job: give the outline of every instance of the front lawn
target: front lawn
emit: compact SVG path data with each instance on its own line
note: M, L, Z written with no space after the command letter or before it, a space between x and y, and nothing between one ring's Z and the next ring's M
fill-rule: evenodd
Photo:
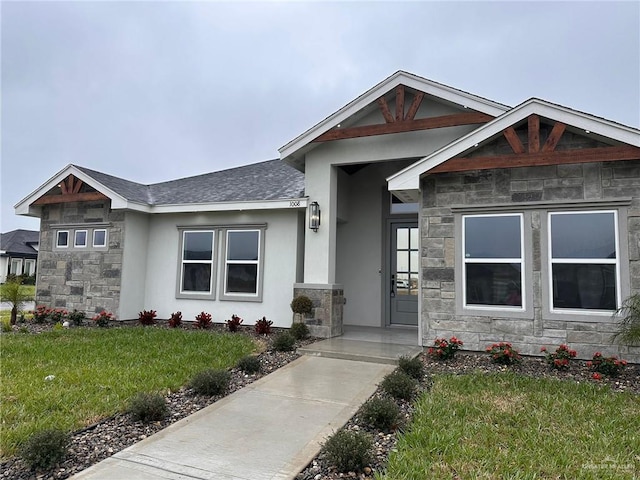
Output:
M391 453L385 479L395 480L452 479L491 479L498 478L521 479L634 479L640 470L640 396L628 393L614 393L609 388L591 384L530 377L505 372L496 374L436 375L432 391L426 393L419 399L413 420L406 433L400 437L396 452Z
M192 330L135 327L131 328L80 328L36 334L2 334L2 367L0 371L0 423L2 430L0 437L0 455L4 457L14 454L17 446L35 431L47 428L77 429L91 424L126 408L129 399L138 392L175 390L186 384L196 372L209 368L229 368L240 358L256 349L254 342L245 335L222 334Z

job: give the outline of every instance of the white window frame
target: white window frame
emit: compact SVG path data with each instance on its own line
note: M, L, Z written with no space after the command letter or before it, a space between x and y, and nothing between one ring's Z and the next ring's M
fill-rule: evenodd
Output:
M547 300L551 314L570 314L611 316L614 310L583 309L567 308L555 308L553 301L553 264L583 264L587 265L600 264L610 264L615 265L616 271L616 308L620 307L622 296L621 268L620 259L621 255L620 232L618 217L618 211L610 209L599 209L597 210L571 210L551 211L547 212L547 251L548 289L547 287L548 296ZM557 259L553 260L552 229L551 219L554 215L597 214L603 213L608 213L613 214L614 220L614 234L616 253L616 259L601 259L595 258L581 259L577 258Z
M179 269L178 267L178 282L176 294L176 298L186 298L210 300L215 299L215 293L216 263L217 257L216 253L217 241L217 233L215 229L181 229L180 240ZM190 233L212 233L212 247L211 260L184 260L184 253L185 237ZM209 286L209 291L197 291L183 290L184 268L184 264L210 264L211 270Z
M520 212L500 213L463 214L461 217L462 229L461 241L462 275L462 308L466 311L471 310L501 312L525 312L527 308L527 293L528 285L526 280L527 276L526 272L527 266L524 238L525 237L524 224L524 214ZM508 264L519 263L521 267L520 283L521 301L521 306L497 305L467 304L467 265L472 263L495 264ZM520 258L466 258L466 219L482 217L486 218L497 217L518 217L520 222Z
M224 232L224 261L223 263L224 267L222 272L223 278L222 283L221 300L262 301L262 285L263 269L264 247L264 229L256 228L241 228L237 229L226 229ZM228 260L229 240L229 234L238 232L258 232L258 260ZM228 266L235 264L247 264L256 265L256 293L230 292L227 289L228 273Z
M86 229L79 229L74 231L74 248L80 248L84 249L88 247L88 243L89 239L88 230ZM78 241L78 234L84 232L85 236L85 241L84 245L78 244L77 239Z
M108 240L107 239L107 229L94 229L92 233L92 246L95 248L105 248L107 245ZM104 232L104 243L102 244L97 244L96 241L96 233L99 232Z
M58 230L56 233L56 248L65 248L63 249L69 248L70 232L69 230ZM63 234L61 233L66 233L67 237L66 239L66 243L61 245L60 242L60 234Z
M36 260L34 259L26 259L24 260L23 269L23 273L27 275L27 276L31 276L35 274L36 268Z
M21 258L11 258L9 264L9 273L16 276L20 276L24 273L23 266L23 259ZM16 271L17 269L19 272L14 271L14 267L13 269L14 264L17 265Z

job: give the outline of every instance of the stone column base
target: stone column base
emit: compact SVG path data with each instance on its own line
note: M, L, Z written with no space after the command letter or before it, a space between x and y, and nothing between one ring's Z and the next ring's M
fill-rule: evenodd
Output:
M294 298L303 295L309 297L313 303L313 310L311 315L304 318L304 322L308 327L311 335L321 338L329 338L342 335L343 331L343 316L344 294L342 285L318 284L302 284L294 284Z

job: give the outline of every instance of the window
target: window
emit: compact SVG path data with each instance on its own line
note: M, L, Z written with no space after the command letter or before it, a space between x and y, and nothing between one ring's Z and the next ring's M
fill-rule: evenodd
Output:
M224 295L229 295L233 296L238 295L258 297L259 293L260 269L260 242L261 232L258 230L227 230L226 235L225 269L224 288Z
M549 259L549 266L551 305L552 311L581 310L601 310L610 312L616 309L619 304L619 265L617 211L593 211L591 212L551 212L548 216L548 230L550 250Z
M213 295L213 289L214 241L215 239L214 231L184 231L182 237L182 249L179 293L187 294Z
M76 230L74 236L74 247L79 248L83 248L87 246L87 230Z
M515 310L524 310L523 293L524 289L523 232L523 214L497 214L493 215L466 215L462 216L463 258L463 307L511 308Z
M23 260L21 259L11 259L10 265L10 269L9 273L17 276L22 275L23 271L22 270Z
M67 231L58 231L57 233L57 237L56 244L57 248L67 248L69 245L69 232Z
M34 259L25 259L24 268L24 274L29 276L33 276L35 274L36 264L36 260Z
M97 229L93 231L93 247L106 247L106 229Z

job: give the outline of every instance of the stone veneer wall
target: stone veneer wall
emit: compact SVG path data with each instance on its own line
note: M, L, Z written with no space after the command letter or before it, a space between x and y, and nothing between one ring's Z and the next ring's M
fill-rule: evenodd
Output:
M454 238L455 224L451 205L507 204L511 203L564 202L632 197L632 203L627 207L628 219L619 218L620 224L627 220L628 236L619 240L628 245L629 261L628 268L623 268L623 275L627 275L631 294L640 292L640 161L612 162L519 168L432 175L422 181L421 239L422 243L422 305L423 339L424 345L431 345L435 338L455 334L465 341L465 349L481 351L489 344L500 341L509 341L524 354L537 355L542 345L552 346L567 342L583 358L589 358L597 349L606 354L617 354L631 362L640 362L640 347L611 345L610 337L616 323L607 315L583 320L559 320L543 318L541 260L541 222L545 221L544 213L534 207L531 211L531 237L525 237L525 245L532 246L533 266L533 298L533 318L515 318L472 315L456 315L455 251L461 244Z
M304 295L310 298L313 303L313 310L312 314L303 320L309 328L311 335L322 338L329 338L342 335L343 331L343 317L344 291L341 286L297 284L294 287L294 298Z
M115 212L110 210L109 202L98 202L67 203L44 206L42 211L40 243L39 247L36 304L84 311L89 318L104 309L117 315L119 306L123 250L124 212ZM91 228L96 224L107 224L96 228L106 228L108 249L78 249L72 247L73 239L70 235L70 246L67 250L55 249L56 230Z

